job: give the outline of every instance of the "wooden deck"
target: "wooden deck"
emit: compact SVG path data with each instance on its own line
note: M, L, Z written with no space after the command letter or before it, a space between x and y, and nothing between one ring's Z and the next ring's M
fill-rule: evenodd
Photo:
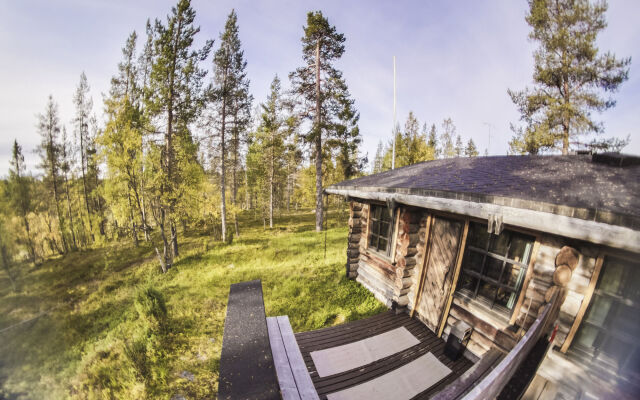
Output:
M441 381L415 397L415 399L427 399L443 389L474 364L463 357L454 362L447 358L443 353L445 342L439 338L421 322L416 319L412 319L404 313L396 315L392 310L369 318L334 327L319 330L296 333L295 337L316 390L321 399L326 399L327 394L351 387L375 378L406 364L429 352L436 356L442 363L452 370L451 374ZM347 344L397 328L403 326L419 339L420 343L408 349L364 366L338 374L324 377L320 377L315 369L310 353L314 351Z

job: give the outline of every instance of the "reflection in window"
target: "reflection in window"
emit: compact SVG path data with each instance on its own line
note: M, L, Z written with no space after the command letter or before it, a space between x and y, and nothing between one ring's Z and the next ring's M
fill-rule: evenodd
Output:
M474 299L481 301L490 307L506 314L510 314L514 307L525 276L534 241L532 237L511 231L505 230L499 235L494 235L487 233L486 224L471 223L469 230L460 278L458 282L457 290Z
M579 355L612 367L622 374L640 376L640 350L637 339L640 335L640 263L607 256L602 267L592 299L578 331L572 343L572 351Z

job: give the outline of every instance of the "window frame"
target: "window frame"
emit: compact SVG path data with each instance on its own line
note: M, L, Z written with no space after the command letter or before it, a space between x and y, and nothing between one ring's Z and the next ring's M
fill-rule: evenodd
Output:
M391 259L392 255L393 239L395 228L395 223L397 211L397 207L393 208L389 208L387 205L371 203L369 207L369 214L367 234L367 250L371 251L385 258ZM373 230L374 221L388 223L388 232L385 236ZM375 212L375 208L381 209L380 213L389 213L390 217L388 221L374 216ZM387 243L385 251L381 251L378 246L381 238L383 238ZM373 244L374 235L377 238L375 247Z
M460 277L455 288L455 293L461 295L469 301L477 304L499 318L505 318L505 322L512 319L514 313L520 308L522 291L527 287L531 261L535 258L537 239L536 235L513 229L504 229L498 236L489 232L489 237L484 248L476 247L471 243L474 239L472 235L472 225L476 225L481 228L484 221L477 221L471 220L460 269ZM522 261L518 261L508 258L512 241L510 237L503 255L489 250L494 242L506 232L513 236L518 236L527 240L525 251ZM508 264L520 268L514 287L502 282ZM481 256L482 260L479 271L464 267L469 257L471 252ZM497 280L489 276L487 266L490 259L502 262ZM499 289L511 293L508 302L513 304L509 308L497 303ZM479 293L482 282L489 284L495 291L493 299L489 299ZM474 291L461 287L467 276L476 280Z

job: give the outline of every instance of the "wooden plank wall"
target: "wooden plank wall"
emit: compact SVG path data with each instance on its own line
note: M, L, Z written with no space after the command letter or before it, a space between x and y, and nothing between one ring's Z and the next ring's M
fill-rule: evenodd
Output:
M424 275L425 281L422 288L422 292L416 308L418 315L422 318L429 328L435 332L439 332L439 324L451 289L461 235L464 223L462 221L446 219L441 217L435 217L431 229L431 248L429 252Z

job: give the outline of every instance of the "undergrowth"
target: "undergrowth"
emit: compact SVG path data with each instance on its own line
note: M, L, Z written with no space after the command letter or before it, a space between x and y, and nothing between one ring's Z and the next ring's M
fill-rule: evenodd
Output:
M170 398L176 394L191 399L214 399L217 391L218 370L229 284L254 279L262 280L267 315L288 315L295 331L311 330L359 319L382 311L384 307L361 285L345 278L346 238L346 211L331 214L325 252L325 234L314 232L314 214L306 211L281 216L273 229L264 230L262 221L253 221L246 215L241 221L241 235L230 245L223 244L201 232L185 232L181 237L181 255L168 273L161 274L150 244L143 244L137 248L126 242L113 243L98 249L74 253L47 261L36 269L26 266L13 267L18 277L17 291L13 291L7 277L0 271L0 330L13 327L0 334L0 399L112 399Z

